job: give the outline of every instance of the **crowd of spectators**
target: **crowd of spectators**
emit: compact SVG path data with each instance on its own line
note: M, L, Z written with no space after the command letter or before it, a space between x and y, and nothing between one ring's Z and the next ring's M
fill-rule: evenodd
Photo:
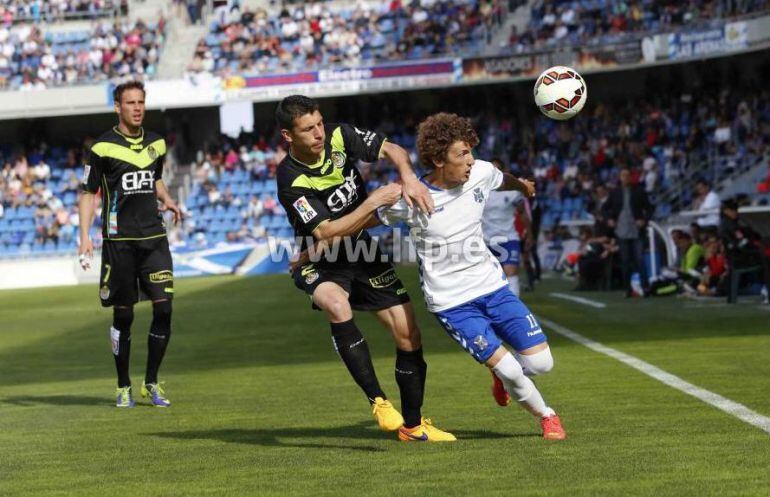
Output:
M278 14L270 14L265 10L242 10L236 6L218 9L209 34L199 42L189 70L193 72L214 72L222 75L290 71L319 68L337 64L355 65L360 63L423 58L476 50L484 47L505 19L507 2L501 0L393 0L386 2L324 4L316 2L285 6Z
M72 252L76 246L78 219L76 203L79 188L80 154L78 150L49 149L44 146L23 153L6 151L0 152L0 233L0 254L18 252Z
M509 50L516 52L544 49L567 44L573 45L600 44L619 41L631 34L664 32L668 30L683 29L692 26L701 26L711 20L761 12L770 9L770 0L749 0L743 1L721 0L539 0L532 5L530 22L526 29L519 33L514 29L511 35Z
M127 0L4 0L0 6L0 20L6 27L16 22L52 22L70 19L92 19L112 15L121 10L125 13L127 5Z
M104 20L95 22L88 31L47 31L43 28L32 24L0 27L0 87L15 90L37 90L59 85L102 81L115 78L132 77L152 77L156 71L159 58L165 39L165 20L161 17L156 23L148 24L141 21L131 22L127 20L113 21Z

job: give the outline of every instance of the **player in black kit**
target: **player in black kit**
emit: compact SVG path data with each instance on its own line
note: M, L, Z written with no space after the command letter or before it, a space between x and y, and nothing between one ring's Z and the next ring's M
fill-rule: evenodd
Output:
M181 211L170 196L162 180L163 165L166 154L166 145L162 136L142 129L145 112L145 90L141 82L129 82L118 86L114 90L114 106L120 123L95 140L85 165L79 204L80 230L79 260L84 270L89 268L94 248L88 234L93 219L95 194L101 191L103 238L102 259L99 291L102 307L113 306L113 324L109 332L118 376L117 407L134 407L134 402L129 374L130 332L134 316L133 307L139 300L139 290L152 301L153 317L149 332L147 368L141 392L155 407L171 406L156 378L170 338L173 290L173 266L161 210L173 211L175 223L181 219Z
M423 358L420 333L408 295L391 264L383 261L378 251L368 261L347 253L346 246L367 246L371 241L365 229L376 224L376 209L396 202L403 194L407 202L414 203L426 212L432 211L432 197L413 172L408 154L403 148L387 141L381 134L346 124L325 124L315 100L296 95L285 98L277 107L276 119L290 151L277 170L278 195L297 236L303 238L302 250L319 243L341 242L337 258L329 254L317 262L299 264L293 271L295 286L311 296L314 308L324 311L329 322L334 345L352 377L368 398L380 428L387 431L398 431L398 438L404 441L453 441L454 436L435 427L421 415L427 366ZM376 377L367 343L353 318L353 310L372 311L391 333L396 344L395 376L400 390L403 416L389 402ZM373 162L381 158L388 160L398 169L404 186L388 185L367 195L363 179L356 166L358 161Z

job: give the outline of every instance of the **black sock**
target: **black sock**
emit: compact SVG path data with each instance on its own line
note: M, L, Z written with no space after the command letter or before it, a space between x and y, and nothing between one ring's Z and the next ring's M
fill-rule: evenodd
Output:
M414 351L409 352L397 349L396 354L395 377L400 390L402 411L405 422L404 427L411 428L421 423L421 409L423 402L427 365L423 358L422 347Z
M355 381L364 392L371 403L376 397L386 397L380 386L375 373L367 343L352 319L342 323L330 323L333 343L337 352Z
M153 317L148 338L148 354L145 378L145 384L157 383L158 371L163 359L170 338L171 330L171 301L162 301L153 304Z
M133 308L117 307L113 309L113 325L110 331L112 350L118 378L118 387L123 388L131 385L129 372L130 354L130 347L131 325L133 321Z

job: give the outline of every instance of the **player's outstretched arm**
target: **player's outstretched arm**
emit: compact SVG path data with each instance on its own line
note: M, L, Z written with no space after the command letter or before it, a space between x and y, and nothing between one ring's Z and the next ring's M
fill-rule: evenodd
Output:
M324 253L327 247L339 242L343 237L357 234L363 230L380 224L380 219L374 214L380 207L389 206L401 199L402 191L401 185L395 184L389 184L375 190L363 203L352 212L336 220L327 220L318 225L312 233L316 241L311 249L303 251L290 261L289 268L291 272L311 261L311 255Z
M84 271L90 268L90 261L93 255L93 246L89 236L89 230L92 223L95 209L94 204L94 194L89 192L82 191L79 200L79 232L80 242L78 250L79 261Z
M392 183L379 188L370 194L364 202L352 212L338 219L325 221L318 225L313 232L315 239L321 241L331 241L335 238L354 235L366 228L373 226L376 219L375 212L380 207L392 205L400 199L402 194L401 185Z
M403 192L404 200L411 209L415 204L422 212L432 214L434 210L434 204L433 199L428 189L418 178L415 173L408 153L405 149L398 145L390 142L385 142L382 147L381 152L381 156L386 159L394 165L399 173L403 186Z
M312 247L301 252L291 259L289 265L289 270L291 274L297 269L310 262L317 262L318 259L313 259L314 254L322 254L327 253L328 249L342 240L343 236L336 236L329 239L316 239ZM379 219L373 212L364 220L363 227L351 234L354 234L361 230L371 228L383 223Z
M503 181L497 189L499 191L508 191L515 190L520 192L527 197L534 197L536 192L534 182L521 178L517 178L512 174L503 172Z

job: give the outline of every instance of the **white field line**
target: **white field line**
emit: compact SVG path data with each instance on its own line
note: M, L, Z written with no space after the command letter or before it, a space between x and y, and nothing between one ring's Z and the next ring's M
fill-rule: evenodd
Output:
M601 302L596 301L585 298L557 292L552 292L549 296L562 299L571 301L592 307L597 308L606 308L606 304Z
M692 396L720 410L770 434L770 418L762 415L741 404L699 387L640 359L599 343L558 324L546 319L539 318L539 321L557 333L594 351L611 357L675 389Z

